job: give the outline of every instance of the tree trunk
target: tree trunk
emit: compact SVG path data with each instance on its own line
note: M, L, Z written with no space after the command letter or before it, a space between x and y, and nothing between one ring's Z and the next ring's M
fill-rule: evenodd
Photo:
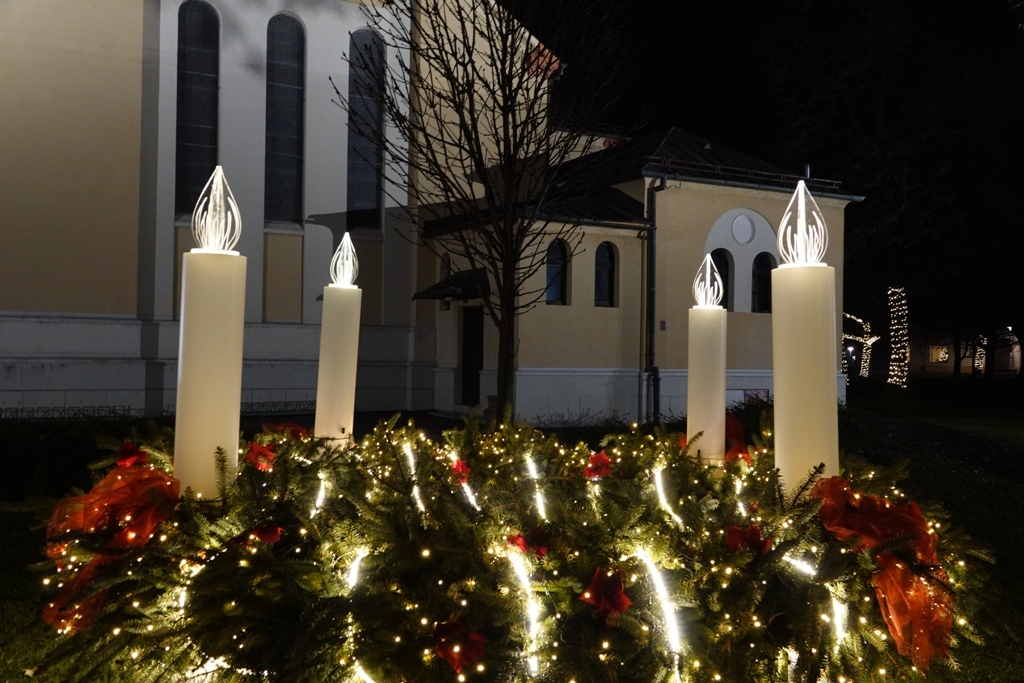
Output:
M962 341L960 332L957 330L953 332L951 342L952 359L953 363L952 372L952 379L959 379L961 376L961 363L967 352L961 355Z
M516 331L516 296L514 291L501 293L501 318L495 321L498 332L497 389L496 421L500 422L505 419L506 413L510 413L514 418L515 412L515 381L517 346Z

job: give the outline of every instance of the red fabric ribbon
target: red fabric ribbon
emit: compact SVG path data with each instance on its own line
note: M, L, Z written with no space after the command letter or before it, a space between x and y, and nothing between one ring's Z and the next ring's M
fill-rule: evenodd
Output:
M632 603L631 599L624 593L624 582L621 568L616 572L609 575L598 567L591 582L579 599L589 605L597 617L610 617L626 612Z
M585 466L584 471L585 476L594 480L609 476L611 469L611 461L604 451L601 451L590 456L589 463Z
M148 543L161 523L167 519L179 496L180 482L161 470L143 467L117 467L86 494L62 500L56 505L47 529L48 554L56 560L68 544L54 540L71 533L86 534L113 532L103 547L73 578L66 583L43 611L42 619L61 630L72 631L89 626L96 617L103 602L105 590L75 601L86 590L102 565L123 558L126 550L142 547Z
M435 652L437 656L443 659L458 673L467 665L473 665L482 658L487 640L484 636L478 633L469 631L462 623L456 621L442 623L437 626L434 634L436 639Z
M879 552L876 557L878 568L872 579L882 616L901 655L910 657L917 668L928 669L931 660L949 657L953 613L952 596L946 586L949 578L938 563L937 550L938 536L923 517L916 503L899 506L886 499L853 492L847 479L835 476L817 481L810 494L812 499L820 499L819 519L827 530L841 542L857 536L860 540L857 549L874 549L884 544L904 541L913 558L913 564L889 551Z

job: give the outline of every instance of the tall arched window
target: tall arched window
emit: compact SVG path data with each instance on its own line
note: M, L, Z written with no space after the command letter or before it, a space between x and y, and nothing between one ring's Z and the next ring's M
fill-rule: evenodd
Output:
M265 151L265 196L264 219L270 221L302 223L304 124L305 42L304 29L295 18L285 15L277 15L268 22L267 42L266 138Z
M349 54L348 121L347 217L349 229L360 227L380 228L382 222L383 186L383 116L382 97L384 74L384 45L379 36L369 29L361 29L351 35Z
M175 216L191 216L199 196L217 164L218 120L219 52L220 21L212 6L198 0L189 0L180 6L178 14L177 103L175 178Z
M594 302L595 306L612 307L616 305L615 298L615 253L614 246L608 242L603 242L597 247L595 255L595 293Z
M548 247L546 255L546 304L565 305L567 301L567 287L568 281L567 277L568 263L567 251L563 240L554 240Z
M757 313L771 313L771 271L775 266L773 256L766 252L761 252L754 259L752 269L751 292L751 311Z
M728 310L733 310L734 304L732 297L733 295L732 272L731 264L732 260L728 250L721 248L711 251L712 260L721 277L723 285L723 293L721 305Z

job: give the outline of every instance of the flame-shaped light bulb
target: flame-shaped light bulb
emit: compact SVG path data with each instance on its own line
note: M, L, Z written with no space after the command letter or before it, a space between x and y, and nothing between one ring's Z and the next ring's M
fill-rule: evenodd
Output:
M828 243L828 235L826 225L816 201L809 193L803 180L800 180L783 217L778 235L778 250L784 265L824 265L823 259ZM795 210L795 224L792 222Z
M194 210L192 220L192 232L199 249L209 251L231 252L240 237L242 222L238 206L224 175L222 167L218 165L203 190Z
M346 232L332 259L330 267L333 284L337 286L352 287L359 271L358 260L350 235Z
M699 270L693 282L692 291L697 307L719 307L723 297L724 289L723 282L710 254L706 254Z

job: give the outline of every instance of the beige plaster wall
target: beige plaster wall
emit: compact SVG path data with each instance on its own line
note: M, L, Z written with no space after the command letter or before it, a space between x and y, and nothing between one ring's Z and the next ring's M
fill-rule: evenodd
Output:
M636 368L640 362L642 332L641 327L641 299L643 294L641 283L641 242L632 230L587 227L578 251L570 261L568 305L548 305L543 300L533 309L523 314L519 320L520 355L518 365L522 368ZM616 307L599 307L594 305L594 259L597 246L606 240L616 247ZM542 267L525 289L543 288L546 278L546 269Z
M303 234L272 233L268 232L265 234L264 257L264 320L268 322L302 322L303 251Z
M0 228L4 243L0 253L0 310L110 314L133 314L136 309L137 234L139 215L139 189L143 4L137 0L5 0L0 3L0 130L4 131L0 164Z

